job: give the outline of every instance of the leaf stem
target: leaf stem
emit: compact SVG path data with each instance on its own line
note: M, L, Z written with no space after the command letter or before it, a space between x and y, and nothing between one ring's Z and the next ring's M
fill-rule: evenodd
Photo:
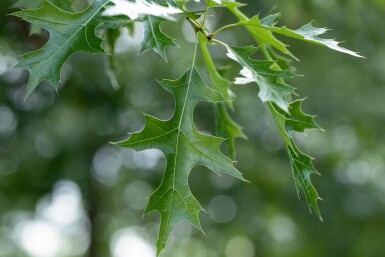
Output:
M228 48L228 45L225 43L219 40L215 39L211 39L210 41L221 45L227 48Z
M213 37L214 36L224 30L232 27L241 26L241 24L235 23L233 24L229 24L222 27L212 33Z
M205 33L206 32L202 25L198 23L194 20L189 17L186 17L187 20L192 26L195 30L197 32L199 32L200 31Z

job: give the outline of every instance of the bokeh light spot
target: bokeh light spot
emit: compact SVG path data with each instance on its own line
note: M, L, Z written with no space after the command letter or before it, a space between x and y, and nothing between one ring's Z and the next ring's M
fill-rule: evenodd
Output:
M237 206L234 200L231 198L225 195L219 195L215 197L210 201L208 209L208 213L212 220L213 220L218 223L226 223L232 220L235 216L237 212Z

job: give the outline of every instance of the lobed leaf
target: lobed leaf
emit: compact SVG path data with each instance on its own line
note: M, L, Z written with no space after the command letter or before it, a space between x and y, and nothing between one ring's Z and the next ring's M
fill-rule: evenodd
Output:
M167 164L161 184L150 197L146 212L158 211L161 215L161 223L157 243L158 255L163 248L174 226L181 220L188 220L192 225L202 231L198 216L202 208L191 192L188 185L188 178L192 168L198 165L203 165L218 173L225 173L244 180L240 172L233 166L233 162L219 151L219 146L224 140L220 138L202 134L197 131L193 123L193 112L196 105L203 100L215 103L226 101L221 94L209 88L201 78L196 69L192 68L185 73L182 77L176 80L164 80L160 82L162 87L174 95L176 103L173 117L169 120L165 121L146 115L146 126L141 132L132 134L127 140L117 143L121 146L131 148L138 151L146 149L159 149L166 155Z
M291 132L293 131L302 132L306 129L321 129L314 121L314 117L303 113L301 107L303 100L298 100L290 103L289 108L290 114L286 113L276 105L272 103L267 103L272 114L286 147L291 165L295 185L299 197L299 189L302 188L310 211L313 210L321 221L322 217L317 202L320 198L316 190L311 181L310 175L315 174L319 174L314 167L312 163L312 158L300 151L293 140Z
M276 38L271 31L259 27L253 26L246 26L246 27L250 34L254 39L254 40L260 44L266 44L291 57L294 59L297 59L288 49L286 44L285 44ZM223 6L224 6L231 12L242 22L246 22L250 19L240 11L239 8L245 5L236 2L230 1L222 1Z
M28 69L30 73L27 89L27 96L44 80L50 81L56 89L60 81L60 70L66 60L75 52L80 51L92 54L103 53L102 43L102 39L95 35L95 30L98 25L95 18L98 13L108 4L109 0L95 0L93 4L85 10L79 13L71 13L63 11L48 1L44 1L43 5L38 9L30 9L19 11L12 14L49 31L50 37L47 43L41 48L23 55L21 61L18 62L15 67Z
M267 30L272 32L300 40L330 48L330 49L354 56L364 58L355 52L339 46L339 42L332 39L326 39L318 37L329 30L325 28L318 28L314 27L311 23L307 24L296 30L289 29L285 26L281 27L276 27L275 23L279 14L274 14L266 17L260 20L258 16L254 16L248 20L238 22L238 24L243 25L249 27L251 31L260 32L263 30ZM263 39L259 42L264 43L269 43Z
M167 58L165 52L165 48L169 46L177 46L172 39L162 32L160 25L164 20L164 19L154 16L148 15L143 22L144 28L144 37L141 43L141 47L140 52L142 52L148 49L152 49L158 54L167 62Z

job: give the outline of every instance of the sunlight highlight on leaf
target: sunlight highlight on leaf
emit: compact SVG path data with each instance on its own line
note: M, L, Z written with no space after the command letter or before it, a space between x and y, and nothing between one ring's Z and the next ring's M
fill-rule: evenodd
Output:
M123 15L127 16L132 20L134 20L145 17L146 15L150 15L170 20L176 20L175 14L178 14L182 12L180 9L172 6L165 7L154 2L148 2L144 0L129 1L125 0L110 0L116 5L107 7L105 11L102 14L105 16L112 16Z

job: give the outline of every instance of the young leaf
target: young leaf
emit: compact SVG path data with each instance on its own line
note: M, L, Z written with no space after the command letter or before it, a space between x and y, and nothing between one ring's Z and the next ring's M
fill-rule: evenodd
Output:
M312 184L310 178L311 174L319 174L315 169L312 163L312 158L300 151L293 140L291 133L293 131L302 132L306 129L320 129L318 125L314 121L314 117L307 115L302 112L301 107L303 100L299 100L292 102L289 106L289 114L281 109L276 105L270 102L268 104L270 110L284 142L287 150L292 169L293 176L298 195L299 197L299 188L303 189L307 203L311 212L312 208L320 220L322 220L322 218L317 202L320 198L315 188Z
M323 28L319 28L313 27L311 23L307 24L296 30L291 30L284 26L282 27L276 27L275 23L279 14L274 14L266 17L260 20L258 16L254 16L250 19L246 21L240 21L238 24L250 27L250 30L253 31L259 32L262 30L266 30L283 35L297 39L316 44L327 47L334 50L357 57L364 57L356 53L340 46L339 45L340 42L338 42L333 39L328 39L317 37L325 33L328 29Z
M202 208L191 192L188 185L188 179L191 169L198 165L203 165L218 173L226 173L243 180L241 173L234 167L232 161L219 151L219 146L224 139L202 134L197 131L193 123L193 112L196 105L203 100L215 103L225 101L221 94L209 88L201 78L196 69L192 68L185 73L182 77L176 80L164 80L159 83L163 88L173 94L176 102L174 115L169 121L163 121L151 116L146 115L146 126L141 132L132 134L128 139L117 144L140 151L153 148L161 150L167 158L167 166L161 184L150 198L146 212L159 211L161 215L161 223L157 243L158 255L165 246L167 240L174 226L181 220L188 220L192 225L201 230L198 214Z
M257 83L260 89L259 96L262 101L265 102L271 101L278 105L282 109L288 112L288 104L287 97L294 93L294 89L285 83L284 84L283 78L288 78L296 76L291 70L277 70L272 68L274 62L266 60L264 61L251 60L250 57L257 49L253 47L227 47L229 57L239 63L243 68L241 72L242 77L236 79L235 84L245 84L253 82Z
M95 35L95 30L98 24L95 21L95 17L106 5L110 1L106 0L95 0L93 4L85 10L79 13L69 13L62 10L47 1L44 2L41 8L24 10L13 13L13 15L17 16L50 32L50 38L46 45L39 49L23 55L21 61L14 67L28 69L30 73L27 89L27 96L44 80L49 80L56 88L60 80L60 71L62 66L69 56L75 52L81 51L93 54L105 52L101 46L102 39Z
M157 17L149 15L143 22L144 26L144 37L141 43L141 47L140 52L142 52L147 49L152 49L158 54L167 62L167 58L165 52L165 48L168 46L176 46L172 39L162 32L160 25L164 19Z

